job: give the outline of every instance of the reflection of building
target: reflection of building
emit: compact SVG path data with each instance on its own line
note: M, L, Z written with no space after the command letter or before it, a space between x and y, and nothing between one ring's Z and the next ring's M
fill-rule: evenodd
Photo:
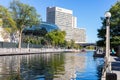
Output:
M65 62L64 66L65 70L64 74L59 77L60 78L56 78L53 80L77 80L75 78L77 77L76 72L84 72L86 64L85 63L86 58L85 60L86 57L84 56L78 56L78 55L76 52L75 54L71 53L72 54L68 53L70 54L66 54L65 58Z
M18 57L14 56L9 57L11 56L2 56L4 57L0 57L0 80L9 80L7 79L10 75L11 73L11 75L16 74L18 67Z
M72 39L77 43L83 42L82 43L86 42L86 36L85 29L78 29L77 26L77 18L73 16L73 11L71 10L66 9L57 7L48 7L47 10L47 22L54 24L56 24L61 30L65 30L67 34L66 35L66 40L69 41Z

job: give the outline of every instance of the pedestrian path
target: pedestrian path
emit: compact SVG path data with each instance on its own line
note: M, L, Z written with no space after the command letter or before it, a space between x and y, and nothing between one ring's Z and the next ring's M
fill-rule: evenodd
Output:
M116 74L117 76L117 80L120 80L120 57L115 56L111 56L110 58L111 64L111 69L112 71L111 72ZM106 80L106 77L103 75L102 74L101 80Z
M120 58L115 56L111 56L111 62L112 68L112 72L117 74L117 80L120 80Z

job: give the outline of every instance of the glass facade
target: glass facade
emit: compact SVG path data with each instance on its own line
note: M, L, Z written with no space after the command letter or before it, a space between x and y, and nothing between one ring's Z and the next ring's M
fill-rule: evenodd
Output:
M36 26L34 26L30 27L32 28L28 27L23 30L33 30L45 28L47 31L48 32L50 32L54 30L59 30L58 26L54 24L52 24L45 22L41 22L41 24Z

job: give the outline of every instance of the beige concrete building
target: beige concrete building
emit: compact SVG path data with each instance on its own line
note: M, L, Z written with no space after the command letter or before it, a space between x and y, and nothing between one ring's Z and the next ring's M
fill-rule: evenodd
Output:
M58 27L62 30L64 30L65 27L71 27L73 24L72 20L73 22L72 18L73 19L72 13L74 13L70 10L64 9L65 8L53 7L48 7L47 10L47 22L55 24L58 26L60 26Z
M73 16L73 11L71 10L66 9L58 7L47 7L47 19L46 19L48 23L56 24L60 29L66 31L66 40L68 41L73 40L77 43L85 43L86 41L86 30L84 29L77 28L77 17Z

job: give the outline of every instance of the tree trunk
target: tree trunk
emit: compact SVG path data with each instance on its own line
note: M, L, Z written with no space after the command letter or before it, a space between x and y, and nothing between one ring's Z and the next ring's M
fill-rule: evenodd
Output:
M21 48L21 44L22 32L20 30L19 35L19 43L18 48Z

